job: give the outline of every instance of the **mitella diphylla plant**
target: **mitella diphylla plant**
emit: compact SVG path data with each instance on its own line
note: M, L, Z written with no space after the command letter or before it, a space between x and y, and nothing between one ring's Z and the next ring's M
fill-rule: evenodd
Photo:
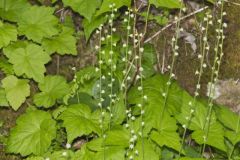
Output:
M160 160L167 160L171 159L182 160L223 159L239 159L239 151L240 134L239 127L240 119L238 115L230 111L227 107L214 104L213 100L215 83L219 77L219 71L223 57L224 29L228 25L222 20L226 13L224 9L224 1L209 1L216 9L216 16L209 10L203 10L203 17L199 17L201 22L199 28L200 35L199 52L195 56L199 64L195 73L197 79L193 96L180 87L176 80L175 70L176 64L181 57L180 33L184 31L182 24L188 11L187 6L184 2L175 0L149 1L143 9L134 1L126 0L118 1L110 0L96 1L72 0L53 1L49 7L42 5L33 5L25 0L0 0L1 34L3 38L0 44L3 54L3 61L0 66L5 75L1 82L0 95L0 105L11 107L17 111L22 104L28 104L26 111L17 119L16 124L11 130L4 143L4 149L8 154L19 155L22 159L33 160L93 160L97 159L106 160ZM46 65L53 59L53 54L77 56L77 40L81 34L76 32L75 23L71 17L64 17L66 21L60 21L55 14L60 12L64 13L73 10L73 15L82 17L82 23L85 37L89 43L94 43L94 50L97 60L95 64L87 66L81 69L77 67L70 67L74 75L71 81L67 81L63 76L46 74ZM151 9L151 8L169 11L174 10L173 26L175 31L170 41L171 47L171 60L166 67L168 71L165 75L157 73L153 66L157 63L157 57L153 45L144 41L148 35L148 29L152 14ZM210 88L207 100L201 99L200 94L203 76L210 69L211 73ZM206 58L208 54L214 54L213 59L208 65ZM138 27L139 17L143 18L144 27ZM65 6L59 11L55 11L54 6ZM215 42L211 45L210 36L214 36ZM216 30L214 35L209 34L212 29ZM146 16L141 16L142 9ZM31 91L35 86L36 92Z

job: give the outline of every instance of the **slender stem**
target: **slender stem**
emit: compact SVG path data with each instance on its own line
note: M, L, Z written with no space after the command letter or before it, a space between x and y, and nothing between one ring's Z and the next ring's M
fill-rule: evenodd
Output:
M198 78L196 87L193 100L193 105L191 101L189 105L191 109L190 114L187 118L188 118L188 120L186 126L184 126L184 131L181 142L181 147L179 153L179 159L183 148L185 137L186 137L187 129L190 125L193 117L194 117L194 113L196 108L196 99L197 99L200 87L200 83L203 72L203 67L204 61L206 54L206 50L210 50L208 49L210 48L206 49L206 47L209 47L208 44L207 39L209 24L209 18L208 20L209 15L207 13L207 19L206 28L203 37L201 35L201 39L200 44L202 44L202 40L204 45L200 45L201 50L201 54L199 58L201 58L200 63L200 70L198 74Z
M224 37L223 28L223 14L224 2L222 1L218 1L221 2L221 14L219 27L217 39L218 39L215 48L215 52L214 63L211 78L211 82L208 102L209 109L208 110L206 120L203 127L204 132L206 128L206 134L205 136L203 145L202 150L202 158L206 147L206 144L208 137L210 127L211 115L212 117L213 100L212 91L216 90L215 89L215 84L212 83L213 82L215 83L216 79L217 80L223 54L222 50L223 48L223 41ZM218 59L219 47L220 49L220 57L218 61ZM216 74L216 76L214 79L214 75Z
M163 94L164 99L163 108L161 112L160 121L160 127L162 124L162 119L163 119L166 108L167 102L169 91L171 84L172 78L174 77L173 75L173 71L175 63L175 62L177 55L174 53L176 53L178 48L177 43L178 45L178 40L180 32L180 21L177 21L177 26L175 36L175 40L174 40L172 45L173 47L173 57L170 70L170 75L168 80L166 89L164 93ZM178 19L181 19L182 11L182 9L181 9L180 9L178 17ZM183 4L183 1L181 1L181 7L179 8L182 8Z

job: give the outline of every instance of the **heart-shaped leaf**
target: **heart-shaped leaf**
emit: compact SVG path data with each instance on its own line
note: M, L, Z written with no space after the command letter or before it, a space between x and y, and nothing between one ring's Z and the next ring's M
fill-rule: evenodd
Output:
M37 110L33 111L30 111L20 116L17 120L17 125L11 130L9 140L8 138L7 147L7 151L11 153L19 153L23 156L29 155L32 154L37 155L41 155L47 151L51 144L51 142L56 136L56 124L49 113L42 111Z

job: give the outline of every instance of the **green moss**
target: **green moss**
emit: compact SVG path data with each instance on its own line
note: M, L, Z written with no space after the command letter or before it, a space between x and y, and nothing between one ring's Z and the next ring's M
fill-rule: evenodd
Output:
M235 5L227 5L225 9L227 11L227 15L224 20L228 23L228 27L226 30L226 38L224 44L224 57L221 69L221 77L225 79L228 78L236 78L240 76L240 29L240 21L239 16L235 16L238 15L240 15L240 7ZM236 0L235 0L236 2L238 1Z

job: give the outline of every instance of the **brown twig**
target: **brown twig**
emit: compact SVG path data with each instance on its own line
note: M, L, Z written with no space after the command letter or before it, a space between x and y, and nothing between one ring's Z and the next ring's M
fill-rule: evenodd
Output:
M176 20L169 24L164 27L157 32L152 36L148 38L148 39L143 42L146 43L147 43L156 37L162 32L173 25L180 21L182 21L182 20L190 17L207 9L208 8L210 7L206 6L204 7L199 9L187 15L182 17L177 20Z

